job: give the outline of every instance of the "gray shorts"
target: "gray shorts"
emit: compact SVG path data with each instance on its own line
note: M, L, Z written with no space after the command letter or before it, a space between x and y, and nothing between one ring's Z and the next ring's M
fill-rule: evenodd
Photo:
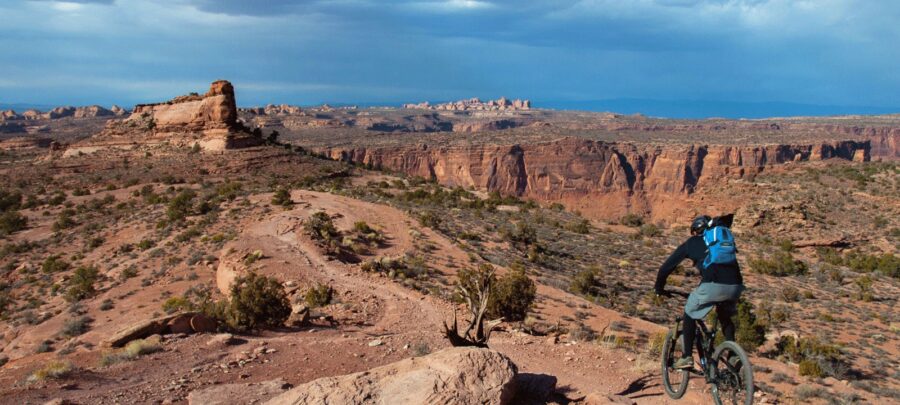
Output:
M746 288L742 285L735 285L712 283L701 283L698 287L693 290L689 296L685 305L685 313L690 317L696 320L704 318L711 310L716 305L722 303L729 303L733 305L737 302L741 294Z

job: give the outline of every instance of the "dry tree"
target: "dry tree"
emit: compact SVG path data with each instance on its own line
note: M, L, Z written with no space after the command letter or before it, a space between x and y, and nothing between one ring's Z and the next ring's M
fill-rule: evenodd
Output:
M486 321L485 318L491 296L491 292L496 280L494 267L485 263L476 270L467 269L460 271L456 291L460 299L465 302L471 318L468 325L463 333L459 333L455 307L452 326L448 326L445 320L443 324L445 336L454 347L464 346L487 347L487 342L493 329L502 322L502 318Z

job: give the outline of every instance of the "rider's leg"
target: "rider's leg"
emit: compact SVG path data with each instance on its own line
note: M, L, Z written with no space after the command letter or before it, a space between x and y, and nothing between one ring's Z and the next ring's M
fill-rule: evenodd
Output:
M685 313L683 320L683 331L682 335L683 343L683 354L681 359L676 362L675 368L692 368L693 366L692 350L696 336L696 321Z
M729 341L735 341L735 332L736 328L732 318L734 310L734 305L730 303L728 304L723 304L717 305L716 311L718 320L722 328L725 339Z

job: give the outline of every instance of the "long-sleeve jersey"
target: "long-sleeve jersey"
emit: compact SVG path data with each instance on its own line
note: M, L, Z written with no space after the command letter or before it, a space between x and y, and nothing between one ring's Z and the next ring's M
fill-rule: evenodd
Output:
M655 289L658 293L664 290L667 278L682 261L688 258L692 260L694 267L698 269L701 275L701 283L713 282L721 284L744 284L738 263L730 264L712 264L708 269L704 269L702 264L707 254L707 247L702 236L692 236L679 246L676 249L660 267L658 273L655 285Z

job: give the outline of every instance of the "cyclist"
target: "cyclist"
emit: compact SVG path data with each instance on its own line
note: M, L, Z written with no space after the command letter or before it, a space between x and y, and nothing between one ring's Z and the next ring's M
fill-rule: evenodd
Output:
M705 215L693 219L690 229L691 236L674 251L659 269L655 285L656 295L664 295L667 278L684 259L689 258L701 273L701 284L692 291L686 302L683 323L683 356L672 365L675 369L689 369L694 367L692 352L697 328L695 320L703 319L714 306L726 340L735 341L735 326L731 318L736 311L736 305L744 287L739 265L735 259L728 263L710 263L704 267L704 261L709 253L709 247L703 236L706 230L719 225L730 227L731 216L726 219L713 218Z

